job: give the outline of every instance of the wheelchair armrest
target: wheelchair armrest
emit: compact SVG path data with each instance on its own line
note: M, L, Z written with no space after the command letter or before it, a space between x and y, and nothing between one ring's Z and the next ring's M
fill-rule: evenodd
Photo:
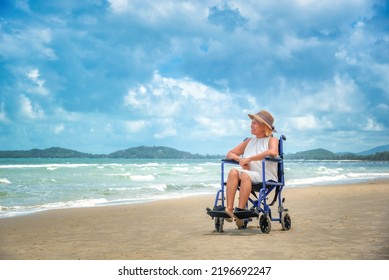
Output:
M232 159L222 159L221 161L227 163L234 164L238 164L240 163Z
M280 162L284 161L281 159L283 158L278 157L274 157L268 156L264 158L265 161Z

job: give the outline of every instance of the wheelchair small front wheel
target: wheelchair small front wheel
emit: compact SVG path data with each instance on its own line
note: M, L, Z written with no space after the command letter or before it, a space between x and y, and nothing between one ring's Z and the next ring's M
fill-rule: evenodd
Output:
M268 214L262 214L260 217L259 224L260 230L261 228L262 233L264 233L268 234L271 230L271 222L270 218Z
M215 217L215 231L218 232L223 232L224 219L219 217Z
M291 219L289 214L284 212L282 212L281 217L281 221L282 229L285 231L289 230L291 227Z

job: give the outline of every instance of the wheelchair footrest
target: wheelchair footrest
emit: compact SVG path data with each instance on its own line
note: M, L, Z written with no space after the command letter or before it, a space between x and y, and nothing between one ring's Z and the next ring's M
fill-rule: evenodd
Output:
M224 218L230 218L230 216L225 212L225 208L220 206L217 206L213 209L207 208L207 214L213 218L215 217Z
M236 209L234 212L234 214L237 218L241 219L245 219L249 218L258 217L259 215L253 210L240 209Z

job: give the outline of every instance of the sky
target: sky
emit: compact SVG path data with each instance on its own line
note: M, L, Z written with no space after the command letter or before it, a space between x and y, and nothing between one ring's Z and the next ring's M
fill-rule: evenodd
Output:
M389 143L389 3L381 0L289 0L269 1L247 0L200 0L194 1L162 0L158 1L140 0L0 0L0 150L26 150L37 148L61 147L89 153L107 153L138 146L166 146L189 152L203 154L224 154L250 135L250 120L247 114L267 109L275 118L276 136L286 135L285 153L321 148L336 152L358 152Z

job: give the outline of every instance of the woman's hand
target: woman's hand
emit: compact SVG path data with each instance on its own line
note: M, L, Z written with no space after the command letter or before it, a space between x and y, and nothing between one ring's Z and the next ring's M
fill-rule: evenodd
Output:
M248 158L241 158L240 160L239 158L239 163L242 168L246 170L249 170L249 164L251 160Z

